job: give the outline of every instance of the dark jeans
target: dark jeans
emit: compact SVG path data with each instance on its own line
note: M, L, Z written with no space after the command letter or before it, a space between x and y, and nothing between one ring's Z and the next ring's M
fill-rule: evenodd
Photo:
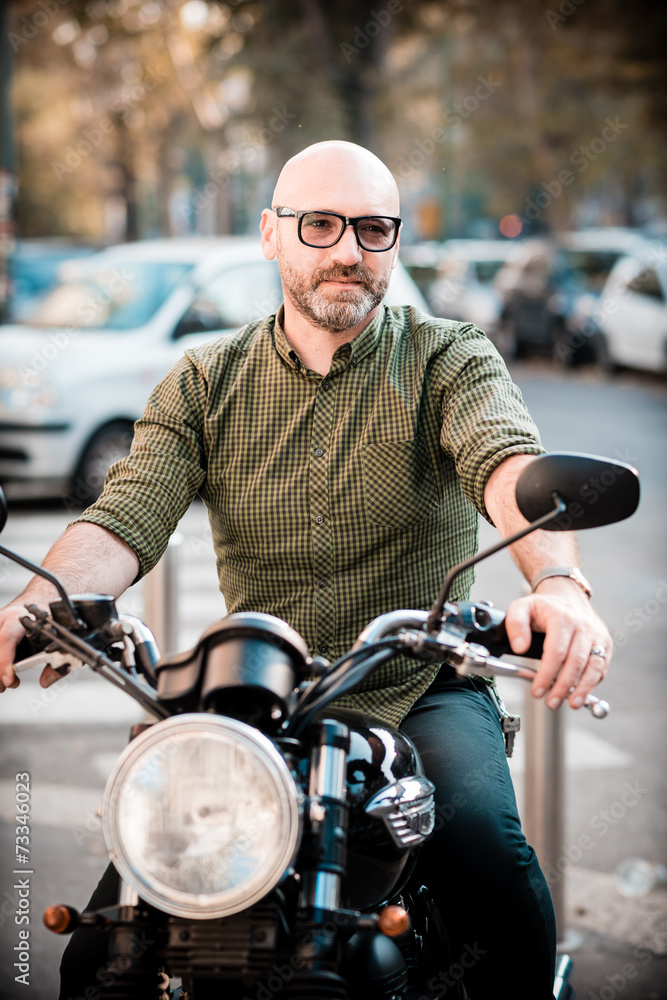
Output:
M451 961L428 986L435 997L445 996L453 982L464 974L464 983L473 1000L512 995L513 1000L552 1000L556 939L555 919L549 890L534 853L522 833L497 713L487 693L469 680L444 675L444 670L405 719L402 727L417 745L427 774L436 785L436 834L422 851L421 864L444 918L451 940ZM85 989L98 986L107 964L106 935L97 931L76 931L63 956L60 1000L90 999ZM108 869L86 909L110 905L117 901L117 879L112 868Z
M61 978L61 990L58 1000L100 1000L102 988L109 981L108 936L106 932L86 928L75 930L63 954L60 968ZM112 906L118 902L119 886L119 878L113 865L109 865L85 909L95 910L108 906Z
M446 924L451 941L452 964L429 983L435 997L446 996L450 984L465 972L463 981L473 1000L511 995L514 1000L552 1000L556 944L555 918L549 890L533 850L527 843L521 829L498 716L483 684L443 674L444 670L404 720L402 728L417 745L427 775L436 785L436 833L423 849L420 862Z

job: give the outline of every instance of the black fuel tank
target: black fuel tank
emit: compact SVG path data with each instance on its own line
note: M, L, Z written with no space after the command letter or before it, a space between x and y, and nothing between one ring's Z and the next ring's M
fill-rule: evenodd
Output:
M398 730L358 712L343 710L327 711L327 715L346 723L350 731L350 748L347 758L347 787L350 809L347 866L347 875L342 886L342 905L354 909L369 909L388 899L399 890L410 872L414 848L426 839L432 828L432 788L426 780L417 750L407 736ZM404 789L415 788L417 782L421 813L416 824L412 818L414 802L399 806L408 816L407 822L401 817L401 828L407 831L403 837L393 827L385 808L379 806L372 814L366 810L385 792L401 797Z

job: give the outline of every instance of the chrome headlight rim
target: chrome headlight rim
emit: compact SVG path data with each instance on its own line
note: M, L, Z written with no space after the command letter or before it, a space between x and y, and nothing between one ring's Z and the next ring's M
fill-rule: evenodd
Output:
M229 717L204 713L187 713L160 721L138 736L125 748L108 779L103 802L103 831L109 857L123 880L135 890L142 900L171 915L189 919L214 919L232 915L247 909L264 897L277 885L290 866L297 852L302 832L303 796L283 757L269 738L248 724ZM160 883L154 884L137 870L128 856L120 828L119 804L131 772L143 757L148 758L163 742L167 748L173 739L196 735L232 738L262 761L274 782L281 805L286 808L287 834L280 842L280 849L268 875L250 891L239 889L219 891L215 893L188 893Z

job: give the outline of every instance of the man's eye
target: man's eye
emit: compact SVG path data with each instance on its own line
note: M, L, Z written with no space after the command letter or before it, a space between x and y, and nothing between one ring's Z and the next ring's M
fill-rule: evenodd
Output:
M364 233L371 235L387 235L391 229L391 225L375 219L371 219L359 224L359 228Z
M332 220L321 218L310 219L306 218L305 223L306 227L310 229L325 230L333 228L333 224Z

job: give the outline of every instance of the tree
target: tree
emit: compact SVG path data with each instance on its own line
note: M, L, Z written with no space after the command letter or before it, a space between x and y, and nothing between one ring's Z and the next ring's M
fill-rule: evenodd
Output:
M667 16L662 6L640 0L629 6L618 0L555 0L551 10L540 0L295 0L153 0L72 0L66 5L18 0L11 6L16 62L15 98L19 117L20 190L17 213L22 233L79 232L116 238L157 233L244 231L252 227L284 159L311 142L335 136L363 143L387 160L399 179L410 214L417 219L414 236L465 234L473 224L493 226L507 212L522 215L527 227L562 227L594 217L640 222L647 198L664 196L665 61L660 48ZM617 123L613 139L606 119Z

